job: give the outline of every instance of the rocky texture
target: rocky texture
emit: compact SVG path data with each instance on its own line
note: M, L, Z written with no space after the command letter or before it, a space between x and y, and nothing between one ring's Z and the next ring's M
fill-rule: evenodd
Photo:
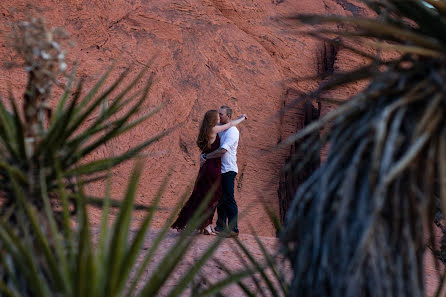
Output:
M425 283L424 281L426 296L430 297L437 296L436 294L439 286L442 274L445 270L444 268L444 264L437 262L436 264L433 255L428 251L425 255L424 261L425 271L424 269L425 277ZM444 287L440 296L445 296L445 292Z
M296 141L291 147L290 156L287 160L281 175L280 178L278 194L279 195L280 217L282 224L286 224L288 210L299 188L320 166L320 159L321 153L320 148L319 150L308 152L303 151L299 148L305 145L305 139L320 139L319 131L299 141ZM303 128L307 126L313 122L318 120L320 116L321 103L320 99L317 103L318 107L316 109L310 100L305 100L303 108L304 112ZM302 162L305 162L305 166L301 166Z
M155 74L155 83L144 108L149 110L166 101L170 102L159 114L131 132L115 140L91 157L96 159L125 150L167 128L178 127L171 134L147 150L148 157L138 193L137 202L150 205L153 196L171 167L173 174L161 203L161 212L157 219L158 226L163 223L172 207L193 181L198 171L198 149L195 144L199 124L205 111L225 104L233 107L236 114L247 113L251 118L240 126L241 138L238 154L239 172L236 185L236 197L241 212L240 225L241 232L249 232L249 224L261 235L274 235L274 229L264 209L264 203L278 214L277 190L280 170L288 154L287 150L266 152L299 128L302 113L299 108L292 109L284 116L279 116L279 110L294 100L296 92L305 92L314 88L318 82L299 79L317 73L320 53L324 46L321 42L296 34L302 27L285 18L294 13L332 13L348 15L359 13L362 8L346 0L253 1L225 0L162 0L158 1L136 0L128 1L120 0L108 1L75 0L65 1L43 0L37 1L5 0L0 3L1 62L19 62L17 56L4 42L10 29L9 23L23 18L26 13L36 12L38 7L50 26L59 26L66 29L75 43L68 56L79 63L78 76L84 79L87 86L91 86L109 65L119 58L114 77L127 65L133 66L135 72L156 55L150 70ZM17 68L9 69L1 68L0 73L0 94L6 94L9 84L17 98L22 95L25 78L24 70ZM125 187L132 164L124 164L113 173L113 195L118 198ZM334 68L348 69L360 62L356 56L340 51ZM96 196L104 192L99 184L88 189ZM356 90L354 86L338 95L343 98ZM323 103L322 115L333 107ZM93 220L98 220L99 214L93 212Z

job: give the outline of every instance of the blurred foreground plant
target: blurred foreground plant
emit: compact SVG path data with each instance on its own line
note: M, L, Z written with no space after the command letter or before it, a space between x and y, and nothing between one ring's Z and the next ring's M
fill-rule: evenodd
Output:
M325 91L347 83L365 79L371 80L368 87L335 110L290 138L290 143L325 128L320 140L308 138L301 146L309 148L308 154L328 144L329 149L326 161L299 189L288 213L286 227L281 240L293 265L294 275L290 296L369 296L390 297L425 296L423 259L426 245L426 232L434 240L433 224L436 207L440 205L446 210L446 36L442 33L446 27L446 0L368 0L363 2L376 17L299 15L295 19L314 25L330 23L343 24L336 29L316 26L307 33L327 41L332 41L369 61L367 65L359 67L352 72L336 75L311 95L317 98ZM371 48L383 53L375 56L370 53Z
M103 202L102 222L99 230L93 229L89 221L83 187L80 183L75 194L79 206L76 213L77 223L74 228L67 225L58 226L54 212L51 207L43 178L41 187L46 225L42 223L41 214L36 207L28 202L15 177L11 178L14 193L19 201L17 209L18 216L29 223L14 228L7 222L2 220L0 226L0 254L2 266L0 270L0 295L13 297L28 296L38 297L61 296L167 296L171 297L184 296L188 291L193 297L216 296L225 296L221 291L230 284L237 283L246 296L257 296L261 291L263 296L286 297L287 287L282 275L277 269L277 258L269 253L257 237L257 241L264 258L260 261L256 260L245 245L237 239L238 254L241 259L246 259L242 269L236 270L229 268L223 263L218 263L227 275L218 279L217 275L203 275L201 269L211 258L223 240L233 240L216 237L212 242L180 276L176 270L196 238L195 229L201 225L206 202L202 203L184 231L179 234L167 251L160 249L181 206L187 196L185 195L149 245L146 236L154 217L159 202L168 182L166 178L156 196L151 208L135 232L130 232L133 204L137 185L142 168L139 162L130 178L128 187L117 218L110 229L108 225L110 180L108 179L106 196ZM249 278L257 285L254 290L249 288L244 281ZM204 285L195 286L195 280ZM59 192L64 193L65 189L61 187Z

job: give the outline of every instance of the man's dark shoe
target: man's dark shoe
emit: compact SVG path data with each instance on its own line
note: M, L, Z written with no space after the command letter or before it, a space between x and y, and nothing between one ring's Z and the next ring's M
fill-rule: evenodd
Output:
M231 238L237 238L239 236L239 232L232 231L228 233L227 233L226 237Z
M215 227L214 230L214 232L218 234L219 233L221 233L225 230L218 227Z

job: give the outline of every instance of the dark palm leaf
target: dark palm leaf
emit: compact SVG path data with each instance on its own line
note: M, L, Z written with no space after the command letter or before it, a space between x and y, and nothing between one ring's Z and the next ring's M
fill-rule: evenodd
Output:
M282 241L294 268L294 280L290 291L292 296L424 296L423 260L426 244L425 233L428 229L432 241L434 237L433 216L441 200L444 209L446 198L445 174L446 132L446 95L444 83L446 79L446 41L443 33L446 22L446 1L396 0L363 1L378 15L374 18L331 16L296 16L299 21L312 24L339 23L352 25L346 32L318 28L310 33L329 38L334 33L354 41L355 53L361 53L364 45L393 53L384 60L380 54L371 63L354 72L347 73L321 86L315 94L319 96L325 91L359 79L370 79L369 87L320 120L311 124L291 138L288 143L292 143L316 132L323 131L322 138L305 142L306 150L300 151L309 154L327 144L329 148L326 160L299 189L289 211Z

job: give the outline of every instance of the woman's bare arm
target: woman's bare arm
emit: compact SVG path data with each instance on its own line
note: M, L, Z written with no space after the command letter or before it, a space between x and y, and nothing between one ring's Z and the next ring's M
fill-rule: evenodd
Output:
M243 114L238 118L227 123L223 125L217 125L212 128L212 133L215 134L213 133L217 134L218 133L226 130L241 123L242 122L247 119L247 118L246 114Z

